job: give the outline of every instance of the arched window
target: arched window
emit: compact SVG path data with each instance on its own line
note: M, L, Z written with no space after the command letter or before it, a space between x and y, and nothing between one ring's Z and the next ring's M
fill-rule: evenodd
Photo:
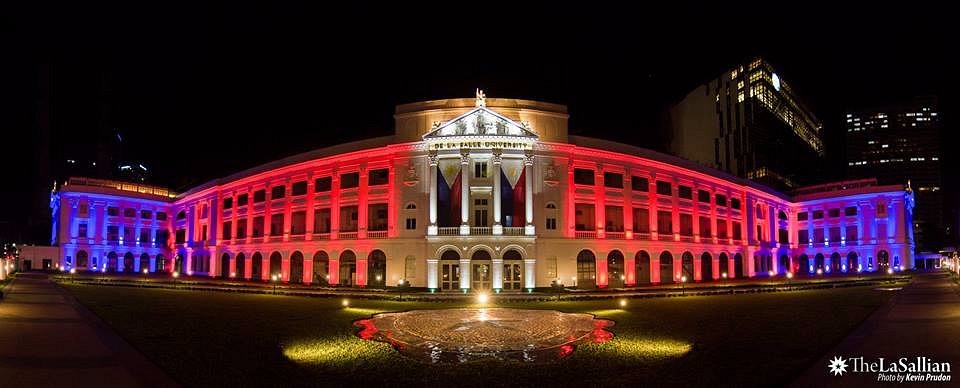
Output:
M315 284L323 286L328 285L329 275L329 255L324 251L322 250L315 253L313 257L313 269L314 273L313 280Z
M182 210L178 212L176 218L178 220L182 220L186 218L186 214L184 210Z
M596 271L596 258L592 251L587 250L583 250L578 253L577 260L577 288L591 288L595 287Z
M779 211L778 215L778 219L783 220L787 220L788 218L785 212L781 211Z
M408 202L410 203L406 204L405 209L409 210L413 210L417 208L416 204L413 202Z
M545 205L546 209L556 209L557 207L554 202L550 202Z
M290 266L289 283L303 283L303 276L304 258L302 252L296 251L290 256Z
M339 260L339 284L343 286L352 286L356 284L356 254L350 250L346 250L341 253Z
M386 281L386 270L387 258L384 252L378 249L373 251L368 255L367 274L367 286L381 288L385 287Z

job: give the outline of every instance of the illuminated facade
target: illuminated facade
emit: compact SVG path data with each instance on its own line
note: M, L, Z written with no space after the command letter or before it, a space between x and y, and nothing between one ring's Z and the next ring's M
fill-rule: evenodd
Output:
M728 71L692 91L673 107L668 114L671 137L670 149L673 153L687 159L784 190L818 181L824 154L821 131L822 125L812 112L806 108L787 82L780 77L769 63L758 58ZM790 150L790 157L783 157L783 152Z
M176 195L139 186L105 188L74 180L53 195L57 237L63 249L64 262L81 270L119 270L176 271L189 275L266 281L277 274L283 282L368 287L391 286L402 282L439 291L482 290L518 291L548 286L555 281L584 288L612 288L642 284L716 280L792 272L851 270L847 257L854 257L857 269L870 270L912 266L912 237L903 225L909 225L912 193L899 186L874 186L835 190L825 186L795 199L749 181L678 158L622 144L568 135L566 106L518 99L487 99L479 92L476 99L446 99L397 106L395 135L325 148L283 159L218 179ZM827 212L823 218L799 220L798 213ZM804 231L816 237L821 229L826 237L800 241ZM834 240L837 225L846 233Z

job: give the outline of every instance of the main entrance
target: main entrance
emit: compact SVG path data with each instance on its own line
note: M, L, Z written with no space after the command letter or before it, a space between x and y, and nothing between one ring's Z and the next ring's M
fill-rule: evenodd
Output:
M459 290L460 286L460 273L459 254L453 250L448 250L443 253L440 260L440 287L442 291L450 291Z
M518 291L522 290L522 256L517 250L509 250L503 254L504 263L503 280L503 290L508 291Z
M489 252L482 250L478 250L473 255L471 259L471 289L475 291L489 291L492 287L492 261Z

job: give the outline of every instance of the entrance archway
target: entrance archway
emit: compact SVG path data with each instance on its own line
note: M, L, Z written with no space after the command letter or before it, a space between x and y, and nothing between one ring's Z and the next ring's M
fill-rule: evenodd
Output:
M624 285L624 279L625 275L624 270L624 255L618 250L613 250L608 255L607 259L608 287L611 288L622 288Z
M263 258L261 252L257 252L253 254L251 264L251 271L252 269L251 278L253 280L262 280L262 266Z
M221 255L220 264L220 278L229 278L230 273L229 264L230 259L229 254L225 253Z
M713 281L713 276L712 267L713 269L712 256L708 252L704 252L701 256L701 281Z
M577 260L577 280L576 287L580 289L596 288L596 259L594 253L588 250L583 250L578 253Z
M734 276L732 277L739 278L743 278L745 272L743 259L742 254L738 253L734 255Z
M837 252L831 253L830 271L833 273L840 273L843 268L841 261L841 255Z
M159 273L166 273L167 271L168 260L162 255L158 253L155 260L156 264L156 272Z
M790 264L790 260L788 256L784 254L779 257L778 270L778 274L784 274L788 272L792 272L793 271Z
M303 282L303 263L304 259L303 254L299 251L295 251L290 258L290 267L289 282L298 284Z
M281 277L282 273L282 256L279 252L275 251L270 255L269 262L269 276L267 280L271 280L274 275Z
M471 289L475 291L489 291L492 287L492 262L490 253L486 250L480 249L473 253L470 264L471 270L470 277Z
M890 266L889 257L889 253L885 250L880 250L877 255L877 267L879 271L884 272L888 270Z
M660 284L671 284L675 282L675 275L673 269L673 265L672 260L673 258L671 253L667 251L663 251L660 255L659 259L660 263L659 274L660 272Z
M682 261L681 276L685 278L685 281L690 282L694 281L694 258L691 252L684 252L682 255Z
M123 261L123 272L132 273L136 271L135 264L135 260L134 256L131 252L127 252L124 256Z
M512 249L505 252L502 257L504 269L503 272L503 290L509 290L518 291L522 290L523 284L523 268L522 255L516 250Z
M815 257L815 271L819 270L820 271L824 270L824 263L825 259L823 254L821 253L817 253Z
M109 252L107 258L107 263L105 264L107 272L116 272L117 268L118 261L117 254L114 252Z
M329 256L325 251L321 250L322 251L317 251L313 257L313 275L314 273L313 281L315 285L326 286L329 282Z
M356 284L356 257L355 253L347 249L346 251L342 252L339 259L339 285L344 286L352 286Z
M386 270L387 258L384 252L378 249L379 250L374 250L368 255L367 270L367 286L377 288L385 288L386 280Z
M149 254L145 253L142 253L140 257L140 267L139 272L142 272L141 273L145 271L149 272L150 266L150 259Z
M245 269L246 268L245 257L243 253L238 253L235 259L235 266L236 278L242 279L246 278L246 274Z
M440 259L440 287L442 291L454 291L460 289L460 255L456 250L450 249L442 252Z
M849 272L859 272L859 267L858 256L856 252L850 252L847 256L847 266Z
M810 263L808 255L804 254L800 254L799 259L800 273L809 274L814 272L814 270Z
M88 265L88 256L87 251L81 250L77 252L76 258L76 262L74 268L83 269L87 269Z
M644 285L650 283L650 263L651 257L646 251L640 250L635 257L635 273L637 285Z

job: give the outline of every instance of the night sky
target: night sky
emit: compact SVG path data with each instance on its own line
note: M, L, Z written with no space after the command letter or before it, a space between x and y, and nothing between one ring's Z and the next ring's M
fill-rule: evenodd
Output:
M97 151L92 147L102 127L115 128L122 134L126 158L142 161L153 170L153 182L178 190L288 155L356 139L392 134L394 105L422 100L472 96L474 88L483 88L488 96L532 99L566 104L570 108L570 132L653 148L662 147L658 123L665 108L695 87L757 54L767 58L824 122L827 151L835 167L825 181L843 178L843 110L896 101L924 94L940 95L943 126L953 128L957 61L948 11L910 2L910 10L871 5L869 10L831 4L818 8L804 1L801 9L779 9L772 3L750 7L722 1L719 6L686 5L679 9L571 8L548 2L528 7L479 2L455 10L447 3L431 7L353 2L348 6L231 2L216 4L164 2L151 5L110 4L57 6L29 2L4 5L0 13L0 122L4 139L4 184L0 208L0 240L43 241L49 219L46 194L67 155ZM958 165L946 145L947 165ZM958 179L948 174L947 190ZM946 129L948 145L957 137Z

